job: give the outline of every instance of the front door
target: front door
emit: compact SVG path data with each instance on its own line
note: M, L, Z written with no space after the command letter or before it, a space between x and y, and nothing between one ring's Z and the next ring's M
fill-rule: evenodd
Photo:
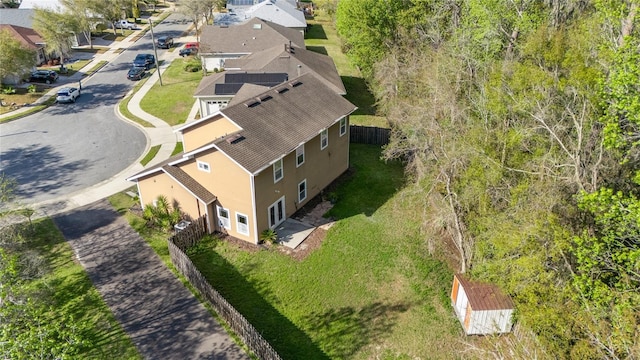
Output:
M268 208L269 226L272 230L274 228L285 220L285 199L283 196Z

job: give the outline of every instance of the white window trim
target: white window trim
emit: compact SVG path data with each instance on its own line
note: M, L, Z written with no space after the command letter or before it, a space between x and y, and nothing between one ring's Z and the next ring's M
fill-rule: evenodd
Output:
M237 212L236 213L236 229L239 234L243 234L244 235L249 236L249 218L247 215ZM244 217L246 220L246 226L245 224L246 231L241 231L242 224L239 220L239 217Z
M300 203L306 199L307 197L307 183L305 178L303 181L298 184L297 193L298 191L298 203ZM300 197L301 193L300 191L300 187L303 183L304 185L304 197L302 198Z
M340 136L342 136L346 134L347 130L347 123L346 118L342 118L340 121Z
M283 163L283 159L281 158L273 164L273 168L274 184L280 181L284 176ZM279 164L280 171L280 175L281 174L279 178L277 178L277 172L276 165Z
M230 213L229 209L216 205L216 213L219 221L222 226L226 229L231 229L231 224ZM227 212L227 213L229 217L225 218L220 215L220 211L221 209Z
M198 160L197 161L197 166L200 171L204 171L205 172L210 173L210 167L209 163Z
M296 167L300 167L305 161L305 152L304 143L297 148L296 149ZM302 155L302 162L298 163L298 160L300 155Z
M328 147L328 129L324 129L320 134L320 149L322 150ZM326 143L323 147L323 139L327 140L326 141Z

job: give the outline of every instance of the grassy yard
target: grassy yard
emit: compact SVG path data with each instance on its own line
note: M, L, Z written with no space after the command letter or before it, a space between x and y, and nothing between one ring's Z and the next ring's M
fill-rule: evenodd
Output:
M351 159L354 169L353 176L337 188L338 201L329 214L339 220L328 232L321 246L302 261L297 261L277 250L249 252L223 242L208 240L192 251L192 258L212 285L253 324L285 359L413 359L417 358L446 359L456 358L461 331L449 305L448 294L452 275L445 265L427 256L424 242L418 235L417 220L406 217L413 205L405 202L403 194L403 170L400 163L385 164L380 159L380 149L372 146L352 144Z
M22 245L19 252L29 254L38 254L40 275L32 278L27 285L38 297L38 303L51 309L39 318L43 323L57 323L65 319L74 319L65 326L76 327L77 334L83 345L75 358L92 359L103 359L115 356L122 359L137 359L141 358L132 342L124 332L102 299L81 265L76 261L73 251L49 218L34 221L34 233L29 235L27 243Z
M346 98L359 108L351 117L351 123L356 125L388 127L386 119L376 115L376 110L373 96L369 91L366 83L360 74L359 70L351 64L349 60L342 51L340 41L336 30L328 16L323 15L321 11L317 11L314 20L308 20L308 30L306 34L305 42L307 49L331 56L341 76L347 92Z
M175 59L162 75L162 87L158 81L142 100L140 105L143 110L165 121L172 126L179 124L184 123L195 101L193 95L202 77L202 72L186 72L183 68L186 61L182 59Z

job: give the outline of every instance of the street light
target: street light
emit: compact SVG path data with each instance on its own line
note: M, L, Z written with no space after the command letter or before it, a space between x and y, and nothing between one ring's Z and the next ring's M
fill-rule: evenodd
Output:
M151 35L152 42L155 58L156 67L156 71L158 75L160 84L160 86L163 86L162 81L159 65L157 51L154 37L152 20L153 19L149 18L149 22Z

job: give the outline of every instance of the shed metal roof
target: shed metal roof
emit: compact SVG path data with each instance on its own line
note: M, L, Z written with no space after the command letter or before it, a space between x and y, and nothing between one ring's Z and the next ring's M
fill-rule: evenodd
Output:
M455 275L462 287L463 287L471 308L475 311L514 309L514 304L510 297L504 294L496 285L473 281L467 279L461 274L457 274Z

